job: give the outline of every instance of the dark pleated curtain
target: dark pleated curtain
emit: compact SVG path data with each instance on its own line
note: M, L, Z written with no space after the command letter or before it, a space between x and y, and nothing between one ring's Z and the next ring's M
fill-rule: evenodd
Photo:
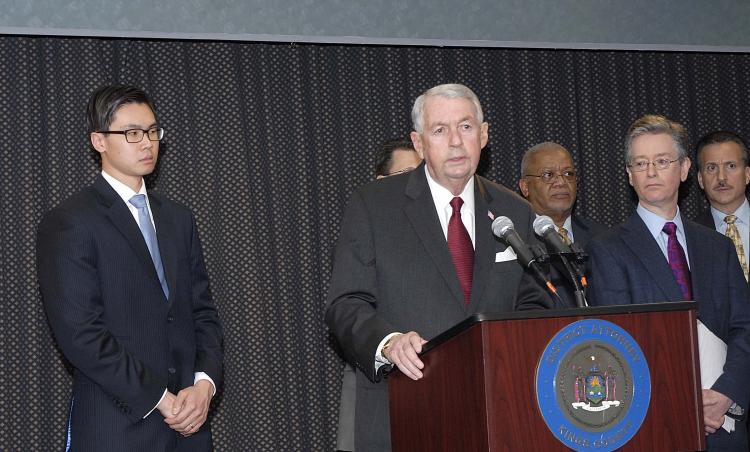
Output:
M88 94L102 84L118 82L140 85L153 95L166 134L159 168L148 184L196 211L215 300L225 327L225 383L213 406L212 423L217 451L333 450L342 366L322 320L333 251L343 208L352 190L373 178L374 152L381 141L410 132L410 103L425 89L444 82L461 82L473 88L483 102L491 136L480 170L491 179L515 188L522 151L536 143L552 139L570 148L582 176L577 211L607 225L623 221L632 210L633 199L623 167L622 136L628 125L643 113L661 113L686 125L693 139L717 127L750 134L750 120L746 114L750 57L742 54L721 54L318 45L32 37L0 37L0 163L2 191L2 267L0 271L0 450L62 450L71 382L68 365L54 344L41 306L35 274L35 229L43 213L93 180L99 169L87 146L83 114ZM682 200L683 211L692 216L705 204L692 177Z

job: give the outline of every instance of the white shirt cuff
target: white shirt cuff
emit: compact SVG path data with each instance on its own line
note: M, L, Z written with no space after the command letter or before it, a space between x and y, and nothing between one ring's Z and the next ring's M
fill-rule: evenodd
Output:
M211 384L213 387L213 391L212 396L216 394L216 386L214 382L206 373L202 372L195 372L194 377L194 384L198 382L200 380L208 380Z
M375 361L374 366L376 371L384 365L389 364L393 364L389 360L382 355L382 350L387 341L391 338L396 335L403 334L398 332L394 332L389 334L382 339L379 344L376 350Z

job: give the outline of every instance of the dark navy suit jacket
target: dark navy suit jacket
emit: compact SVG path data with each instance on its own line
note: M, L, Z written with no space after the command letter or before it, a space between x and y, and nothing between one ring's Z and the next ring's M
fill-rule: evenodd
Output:
M209 284L195 222L190 210L156 194L148 194L169 289L169 300L165 298L146 244L134 218L123 201L103 177L99 175L94 184L68 199L45 215L38 229L37 253L38 275L45 311L60 348L74 368L71 421L72 451L207 451L212 449L209 424L187 440L167 426L158 410L143 418L157 404L166 388L174 393L193 384L194 372L206 372L218 386L221 380L222 330L209 290Z
M692 284L693 297L698 304L700 321L728 345L724 372L712 388L728 397L747 410L750 391L750 295L731 240L713 230L683 218ZM589 242L588 247L592 267L588 298L591 305L640 304L682 300L681 291L662 251L638 214L634 213L629 220ZM739 442L744 451L748 443ZM708 437L710 446L715 434Z

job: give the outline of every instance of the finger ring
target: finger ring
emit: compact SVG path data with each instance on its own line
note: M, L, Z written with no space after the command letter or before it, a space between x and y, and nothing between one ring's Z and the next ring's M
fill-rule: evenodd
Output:
M188 426L188 430L192 430L193 426L194 425L190 424Z

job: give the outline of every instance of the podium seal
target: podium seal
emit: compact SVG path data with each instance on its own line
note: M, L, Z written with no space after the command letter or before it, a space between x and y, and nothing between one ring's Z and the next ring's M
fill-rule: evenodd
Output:
M649 368L642 351L632 336L620 327L608 321L596 319L587 319L572 323L559 331L547 345L539 362L536 375L536 394L540 411L548 427L555 437L567 447L580 451L610 451L620 448L632 438L640 427L647 413L651 394L651 388Z

